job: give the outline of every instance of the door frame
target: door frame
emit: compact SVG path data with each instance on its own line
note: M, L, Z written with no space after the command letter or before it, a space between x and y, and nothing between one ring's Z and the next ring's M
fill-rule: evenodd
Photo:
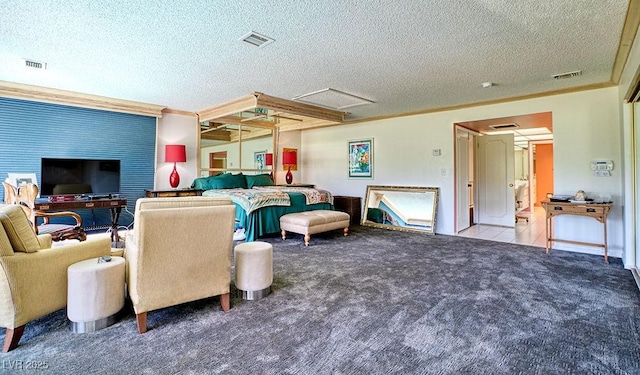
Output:
M468 181L461 181L458 175L458 160L461 156L460 150L458 150L457 140L459 132L463 132L468 134L469 140L472 146L468 154L470 166L472 168L474 176L476 173L475 157L476 141L477 136L481 135L479 132L469 129L457 124L454 124L454 139L453 143L454 149L454 171L453 175L454 179L454 231L455 234L467 228L462 229L458 228L458 216L460 211L459 204L460 206L459 191L460 188L468 189L467 188ZM472 194L470 197L474 203L474 207L473 222L469 224L471 225L476 222L477 213L475 209L476 195L475 186L475 182L472 182ZM465 208L468 216L469 207ZM464 187L458 185L464 183Z
M535 203L538 199L535 193L535 185L532 183L534 175L533 173L534 169L534 155L533 146L537 144L553 144L553 140L542 140L538 141L528 141L528 159L529 169L528 173L529 189L529 212L533 213ZM553 179L555 183L555 176L552 175Z

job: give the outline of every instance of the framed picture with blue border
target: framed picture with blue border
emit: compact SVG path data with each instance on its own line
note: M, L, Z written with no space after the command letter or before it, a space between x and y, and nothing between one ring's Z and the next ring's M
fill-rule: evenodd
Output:
M373 178L373 138L366 139L352 140L348 141L349 178Z

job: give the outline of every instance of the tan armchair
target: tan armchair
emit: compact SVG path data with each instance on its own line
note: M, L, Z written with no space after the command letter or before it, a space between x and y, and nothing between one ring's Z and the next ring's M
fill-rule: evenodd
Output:
M65 307L67 303L67 267L79 261L110 254L110 240L107 236L76 243L52 247L52 238L50 234L36 235L23 210L17 205L0 205L0 326L6 328L6 332L3 352L15 349L28 322Z
M137 200L134 221L134 228L127 234L125 253L127 265L127 282L129 294L136 316L139 334L147 331L147 312L188 302L219 295L223 311L228 311L230 306L231 259L235 216L235 207L231 200L208 197L177 197L175 198L142 198Z

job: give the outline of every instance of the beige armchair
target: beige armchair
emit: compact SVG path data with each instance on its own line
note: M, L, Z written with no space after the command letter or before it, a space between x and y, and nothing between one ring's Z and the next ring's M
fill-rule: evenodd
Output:
M3 353L16 348L28 322L65 307L67 303L67 267L79 261L110 254L110 239L106 236L81 242L53 247L51 234L36 235L24 211L17 205L0 205L0 326L6 328L6 332Z
M138 332L143 334L147 329L147 312L188 302L219 295L223 311L228 311L230 306L231 256L232 252L235 214L235 207L231 200L208 197L176 197L174 198L142 198L137 200L134 221L134 228L128 233L124 255L127 263L127 282L129 294L136 316Z

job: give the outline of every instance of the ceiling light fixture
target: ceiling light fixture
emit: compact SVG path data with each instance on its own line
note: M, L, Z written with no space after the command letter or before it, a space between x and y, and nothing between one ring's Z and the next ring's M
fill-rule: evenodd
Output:
M489 88L493 86L494 85L493 82L484 82L481 84L483 88Z

